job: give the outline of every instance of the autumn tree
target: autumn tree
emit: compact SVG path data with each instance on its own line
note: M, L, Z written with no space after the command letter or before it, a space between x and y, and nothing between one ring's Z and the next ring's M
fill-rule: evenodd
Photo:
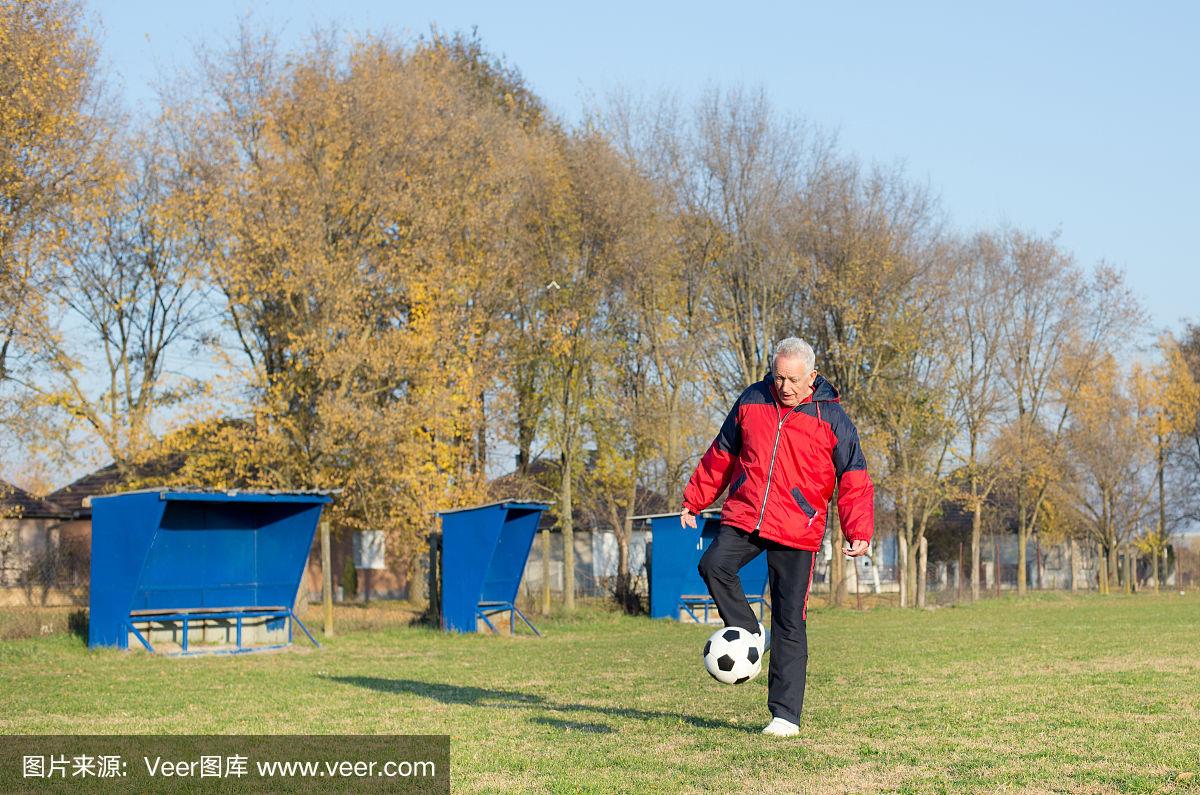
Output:
M208 270L223 299L228 336L236 341L249 393L255 470L267 485L345 488L333 515L341 528L387 530L390 549L411 572L435 510L478 501L483 493L480 398L489 383L489 272L502 270L522 127L442 41L405 46L377 37L344 43L322 35L285 63L270 40L244 30L236 48L205 61L209 80L204 93L174 102L172 130L195 201L192 217L204 242Z
M1139 394L1140 373L1128 378L1126 369L1112 353L1106 353L1095 361L1088 378L1083 381L1076 393L1072 417L1066 432L1074 477L1071 481L1076 509L1087 518L1091 536L1107 555L1099 587L1105 592L1118 581L1119 554L1124 547L1128 558L1132 557L1131 543L1137 534L1138 524L1148 516L1153 485L1152 468L1155 457L1152 432L1153 418L1145 394ZM1127 574L1119 578L1130 588L1130 580ZM1044 450L1050 447L1048 439L1042 446Z
M1154 590L1159 590L1166 573L1165 556L1173 528L1178 525L1188 501L1181 493L1173 501L1172 509L1168 510L1168 469L1180 450L1186 448L1195 431L1200 410L1200 386L1193 376L1183 351L1172 335L1163 334L1157 342L1158 362L1149 368L1137 370L1135 387L1148 405L1154 452L1154 483L1156 495L1156 508L1153 529L1144 534L1140 542L1140 548L1150 556Z
M100 112L104 94L96 69L97 47L85 30L86 18L81 4L72 0L1 0L0 5L0 423L10 428L23 424L16 419L28 417L28 405L10 380L16 375L27 380L45 353L41 344L49 330L47 300L64 239L79 215L96 206L112 175L104 160L112 125Z
M1175 450L1173 470L1179 479L1180 487L1176 492L1183 494L1200 494L1200 409L1189 418L1185 415L1180 417L1179 443ZM1200 324L1187 322L1177 338L1178 366L1186 367L1186 376L1181 369L1181 376L1200 383ZM1200 521L1200 500L1187 500L1181 517L1190 521Z

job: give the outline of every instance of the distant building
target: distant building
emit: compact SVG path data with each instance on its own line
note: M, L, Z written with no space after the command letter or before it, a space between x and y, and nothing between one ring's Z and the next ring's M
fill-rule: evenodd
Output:
M85 603L89 558L88 539L81 539L71 524L69 515L48 500L38 498L11 484L0 481L0 605L69 605Z

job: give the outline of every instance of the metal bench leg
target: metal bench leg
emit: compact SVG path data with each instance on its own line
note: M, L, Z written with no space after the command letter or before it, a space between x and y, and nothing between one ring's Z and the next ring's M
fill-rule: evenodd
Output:
M479 617L483 620L485 624L493 634L498 634L498 632L485 612L478 610L476 612L478 617Z
M299 618L295 615L293 611L289 610L289 615L292 621L294 621L301 629L315 647L320 648L320 645L315 638Z
M534 632L537 637L542 637L540 631L526 618L522 612L517 609L514 604L513 609L514 611L530 629Z
M126 624L127 629L133 633L138 640L145 648L149 652L154 653L154 650L151 645L147 640L137 629L131 622Z

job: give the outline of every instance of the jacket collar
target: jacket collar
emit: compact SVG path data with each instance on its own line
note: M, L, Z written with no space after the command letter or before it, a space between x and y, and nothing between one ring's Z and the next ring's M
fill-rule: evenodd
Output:
M814 382L812 395L799 405L803 405L808 402L840 402L840 392L823 376L818 374ZM781 403L774 382L773 376L769 371L764 377L764 382L769 392L777 403Z

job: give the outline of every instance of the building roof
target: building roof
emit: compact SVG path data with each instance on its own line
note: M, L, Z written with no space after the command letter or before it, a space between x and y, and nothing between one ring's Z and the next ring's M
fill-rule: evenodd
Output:
M45 500L34 496L22 489L4 481L0 481L0 517L7 518L63 518L64 514L57 506Z
M515 471L491 480L488 485L488 496L497 501L536 501L551 504L551 509L543 512L539 528L543 529L558 530L558 517L553 507L556 503L557 490L547 487L547 482L553 483L557 478L556 465L541 459L531 463L525 476ZM572 505L573 527L577 530L599 530L610 529L611 519L604 505L597 499L597 495L589 494L586 481L578 485ZM636 489L634 511L635 515L655 514L669 510L670 502L659 493L639 485ZM540 499L529 495L542 494L551 499ZM590 468L592 461L587 461L585 465Z
M90 498L127 490L131 479L169 474L179 469L183 463L183 458L177 455L143 464L126 466L123 470L118 464L113 463L86 475L46 496L45 500L63 515L84 518L91 517Z

